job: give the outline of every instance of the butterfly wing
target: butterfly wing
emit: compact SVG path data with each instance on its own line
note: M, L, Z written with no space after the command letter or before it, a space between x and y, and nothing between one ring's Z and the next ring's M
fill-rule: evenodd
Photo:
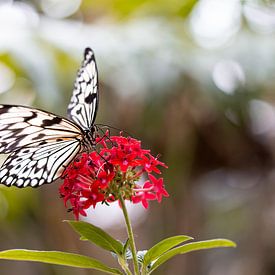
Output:
M9 186L13 185L23 187L29 185L33 187L42 185L44 183L49 183L60 177L66 167L73 159L81 149L83 137L82 131L77 125L70 121L50 113L28 107L9 105L0 105L0 153L11 153L0 169L0 182Z
M5 161L0 170L0 183L10 186L14 185L18 187L27 187L25 186L38 187L45 183L50 183L61 176L67 166L74 158L81 148L79 141L70 139L64 139L57 142L54 140L43 141L20 149L12 153Z
M81 68L79 69L75 83L73 92L70 103L68 107L68 116L75 122L84 130L90 130L94 123L97 111L98 101L98 73L96 65L95 57L93 52L90 48L86 48L84 54L84 59Z
M63 138L82 139L82 130L76 125L68 120L47 112L27 107L11 105L0 105L0 153L10 153L25 146L35 143L38 141Z

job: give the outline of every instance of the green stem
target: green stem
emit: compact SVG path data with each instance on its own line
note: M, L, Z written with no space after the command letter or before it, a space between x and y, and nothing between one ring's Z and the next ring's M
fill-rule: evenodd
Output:
M124 270L127 275L132 275L131 271L129 270L127 262L123 259L122 258L118 258L118 261L122 268Z
M127 228L128 235L129 239L129 242L132 254L134 269L134 274L136 275L140 274L139 271L137 256L136 252L136 248L134 240L134 237L130 221L126 207L124 199L123 199L121 194L120 193L119 199L123 212Z

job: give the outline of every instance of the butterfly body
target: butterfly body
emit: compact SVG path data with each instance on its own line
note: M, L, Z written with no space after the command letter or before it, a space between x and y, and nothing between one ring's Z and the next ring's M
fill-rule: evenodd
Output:
M86 151L90 151L94 150L96 144L95 140L97 132L97 128L94 124L91 129L92 130L84 130L84 134L83 145L84 146Z
M16 105L0 105L0 154L10 154L0 169L0 183L10 186L24 187L28 186L35 187L40 186L45 183L51 183L62 175L65 169L78 153L85 150L88 151L94 150L97 128L94 124L98 103L98 85L97 70L93 51L87 47L84 53L84 59L76 79L72 97L68 109L68 115L70 120L46 111L24 106Z

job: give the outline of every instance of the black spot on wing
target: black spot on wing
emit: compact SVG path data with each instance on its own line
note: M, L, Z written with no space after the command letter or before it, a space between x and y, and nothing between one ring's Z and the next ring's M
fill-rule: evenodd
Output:
M45 119L41 122L43 123L42 126L44 126L42 127L51 126L55 124L59 124L62 120L62 119L58 117L55 117L51 119Z
M7 142L4 142L4 141L0 143L0 149L2 147L3 148L7 147L8 143L7 145Z
M39 145L43 145L47 144L47 141L43 140L45 141L41 141L39 144Z
M20 139L14 141L10 143L9 143L5 146L6 148L7 149L11 151L13 151L18 145L19 143L20 145ZM28 135L20 135L20 137L21 139L26 137Z
M85 98L85 103L90 104L91 104L96 97L96 94L94 93L90 94Z
M37 173L42 169L38 167L35 167L34 170L35 175Z
M25 173L30 169L27 167L25 167L23 171L23 173Z
M0 108L0 114L6 113L11 107L12 109L12 106L1 105Z
M24 122L28 122L28 121L37 117L37 113L33 112L32 111L32 115L28 117L26 117L24 118Z
M86 49L85 47L84 54L84 59L88 54L92 53L92 52L91 48L87 47Z
M92 60L93 60L94 53L93 52L90 48L86 48L84 52L84 65L85 65L91 61Z
M40 133L40 134L33 138L33 140L38 140L43 138L47 135L43 133Z

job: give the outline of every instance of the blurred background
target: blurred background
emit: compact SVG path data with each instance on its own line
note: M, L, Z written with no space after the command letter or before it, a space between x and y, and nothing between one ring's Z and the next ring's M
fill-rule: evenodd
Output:
M0 0L0 102L34 106L65 116L77 70L82 59L84 48L88 46L94 49L98 65L100 85L100 103L97 121L123 129L142 141L145 148L150 148L155 155L161 153L161 158L170 168L163 174L170 198L165 198L162 203L152 202L146 211L137 206L130 208L138 249L144 250L163 238L177 234L189 235L199 240L221 237L232 239L239 245L236 249L221 249L199 252L177 257L155 272L156 274L221 275L275 275L275 171L273 167L275 152L275 0L131 0L29 0L22 1ZM99 259L108 264L115 266L117 262L103 251L78 240L78 236L61 220L74 218L65 209L58 193L59 182L34 189L0 188L0 249L21 248L64 251L82 253ZM0 274L84 275L100 273L85 270L34 263L0 261ZM119 218L120 211L117 205L92 210L87 218L90 222L103 227L118 239L125 240L126 236L123 220Z

